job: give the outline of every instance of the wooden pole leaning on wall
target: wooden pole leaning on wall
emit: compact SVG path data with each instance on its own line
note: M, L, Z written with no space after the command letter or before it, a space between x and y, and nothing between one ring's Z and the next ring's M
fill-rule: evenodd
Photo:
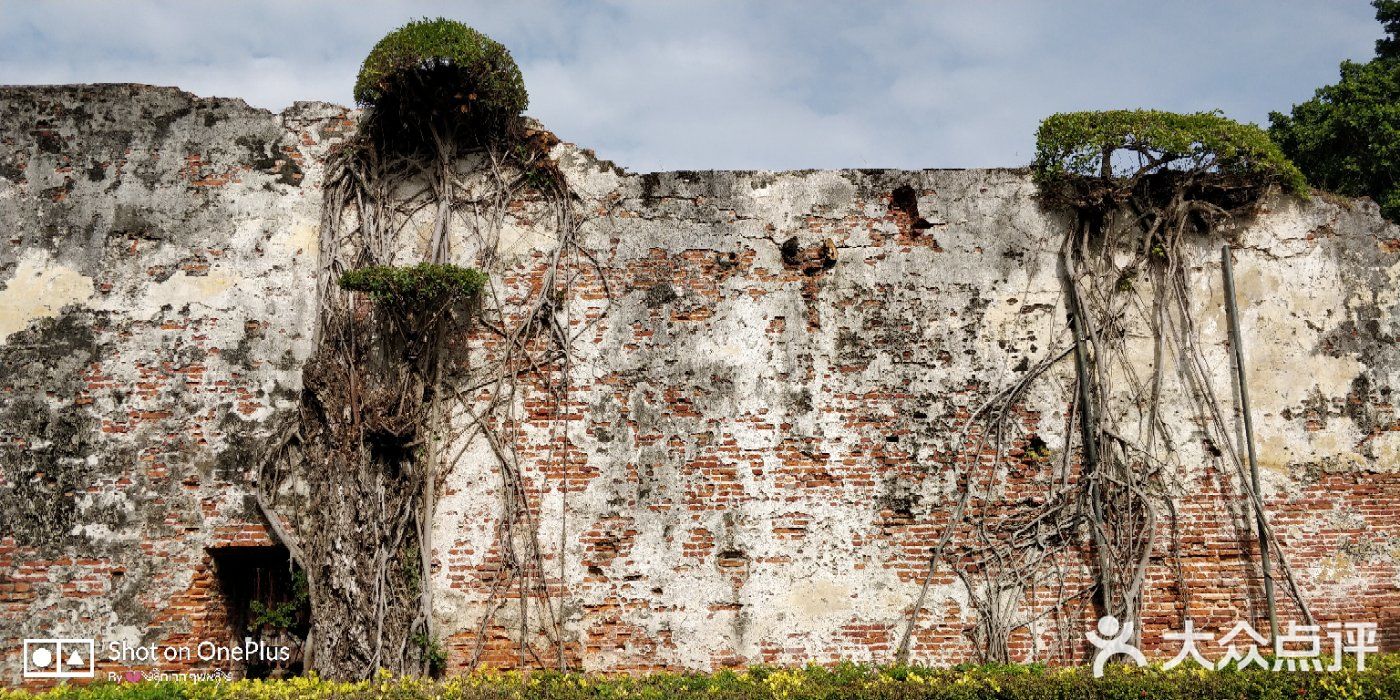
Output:
M1247 379L1238 315L1230 245L1223 245L1221 251L1221 260L1224 288L1224 294L1231 344L1235 362L1235 376L1239 392L1242 418L1253 494L1252 505L1255 515L1260 559L1267 604L1267 611L1271 632L1270 641L1277 643L1278 629L1270 551L1258 468L1248 390Z

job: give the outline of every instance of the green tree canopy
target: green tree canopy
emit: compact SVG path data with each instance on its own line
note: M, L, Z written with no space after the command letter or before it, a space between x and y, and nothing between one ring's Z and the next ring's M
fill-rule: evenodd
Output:
M1271 113L1269 134L1315 186L1349 196L1369 196L1377 202L1386 218L1400 223L1400 0L1374 0L1373 5L1388 35L1376 43L1377 57L1366 63L1342 62L1339 83L1319 88L1311 100L1294 106L1290 114Z
M1113 110L1094 112L1057 113L1043 120L1037 133L1036 157L1032 167L1043 185L1063 176L1132 180L1148 173L1167 171L1187 173L1219 173L1256 176L1265 181L1276 182L1295 192L1306 188L1301 174L1261 129L1251 124L1242 124L1214 112L1183 114L1153 110Z
M1376 42L1377 57L1391 59L1400 58L1400 0L1374 0L1373 5L1377 11L1376 16L1385 29L1387 35Z

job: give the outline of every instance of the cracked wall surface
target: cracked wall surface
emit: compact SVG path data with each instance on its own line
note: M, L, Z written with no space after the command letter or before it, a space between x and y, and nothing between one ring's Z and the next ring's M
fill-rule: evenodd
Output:
M1070 342L1056 261L1067 219L1040 206L1023 170L629 173L564 143L552 152L580 199L582 245L598 257L601 273L580 267L560 313L580 333L562 406L540 387L521 396L519 457L545 552L545 569L571 664L597 670L700 669L739 664L891 659L933 543L950 516L959 431L982 400ZM280 115L165 88L110 86L0 88L0 285L0 674L17 681L19 639L39 634L163 643L226 634L208 548L269 542L248 494L248 468L275 417L294 408L314 326L321 173L327 149L353 129L353 113L331 105L301 102ZM1370 204L1322 197L1273 200L1238 232L1235 267L1266 504L1300 583L1319 619L1377 621L1388 649L1400 639L1400 438L1391 393L1400 383L1396 344L1400 235ZM1172 426L1182 568L1155 551L1144 622L1149 639L1188 615L1210 628L1259 614L1263 601L1243 499L1188 392L1169 381L1163 411ZM518 603L500 595L501 476L487 446L467 443L441 498L433 535L435 612L452 668L520 663ZM987 466L1006 501L1038 497L1061 475L1074 367L1063 361L1028 396L1016 417L1021 431L1003 459ZM553 240L537 201L514 201L493 247L455 245L459 264L500 259L493 281L506 292L537 282ZM1194 319L1209 376L1235 421L1217 239L1187 244ZM974 615L962 584L950 574L935 578L913 641L913 659L934 664L968 660ZM1093 612L1083 607L1039 619L1012 636L1013 659L1063 660L1056 629L1084 629ZM1125 346L1136 364L1151 365L1151 344L1139 337ZM478 329L466 341L488 357L495 341ZM1051 594L1032 590L1023 608L1030 618ZM1070 584L1090 579L1082 564L1066 573ZM539 620L526 620L527 637L539 644Z
M174 89L112 86L0 88L0 221L5 222L0 262L0 543L0 634L6 683L18 682L20 638L64 634L137 644L226 636L206 547L266 545L267 538L246 490L247 460L268 416L296 404L301 361L310 353L320 195L303 181L318 172L322 138L343 127L341 109L306 104L275 116L235 100L199 99Z

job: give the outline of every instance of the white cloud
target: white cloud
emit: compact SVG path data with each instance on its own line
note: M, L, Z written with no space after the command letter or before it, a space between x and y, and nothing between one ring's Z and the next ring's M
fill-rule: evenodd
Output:
M1028 161L1037 120L1054 111L1136 106L1181 110L1221 108L1235 118L1263 123L1269 110L1286 109L1335 77L1339 60L1367 58L1380 31L1368 2L1283 2L1129 1L937 3L701 2L346 3L315 0L303 2L0 3L0 83L135 82L176 85L199 94L240 97L255 105L278 110L301 98L347 103L359 62L380 35L414 17L444 15L473 25L509 46L524 70L534 115L560 134L632 169L1015 166Z

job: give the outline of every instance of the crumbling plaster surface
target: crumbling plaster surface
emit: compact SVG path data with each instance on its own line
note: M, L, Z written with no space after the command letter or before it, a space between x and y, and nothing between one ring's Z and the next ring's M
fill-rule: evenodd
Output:
M1040 207L1026 172L1009 170L974 171L625 174L562 147L570 181L598 211L584 226L587 248L605 252L613 297L605 304L592 289L576 294L566 313L574 323L607 312L600 326L584 334L570 378L572 419L538 421L527 465L550 464L550 443L562 432L580 453L573 478L537 474L543 542L565 541L565 625L585 668L708 668L733 663L799 663L809 658L888 661L920 583L918 575L955 497L950 455L967 413L1038 361L1070 347L1057 261L1067 220ZM1400 536L1389 516L1397 501L1394 417L1397 230L1379 220L1373 205L1278 198L1240 231L1235 263L1265 491L1314 607L1334 616L1367 613L1355 595L1395 597ZM441 625L458 629L461 655L476 654L476 621L491 604L481 567L490 562L499 504L479 497L499 483L487 451L478 449L455 473L434 537L449 550L439 577ZM1238 486L1222 486L1203 416L1174 362L1168 366L1163 413L1173 432L1173 478L1182 497L1186 554L1205 560L1236 557L1249 532L1240 521ZM1191 315L1213 387L1237 432L1217 239L1188 244ZM967 658L963 630L974 623L962 583L947 575L933 589L914 657L938 660ZM1194 616L1219 623L1258 613L1257 576L1204 563L1187 575L1217 604L1191 607ZM1074 377L1065 360L1029 395L1026 424L1060 459ZM783 243L794 236L802 249L833 243L837 256L830 270L798 270L783 260ZM998 489L1009 498L1049 491L1053 473L1012 469L997 472ZM918 232L890 208L891 192L912 186L928 228ZM1152 363L1152 345L1141 323L1125 349L1143 374ZM1018 658L1047 657L1049 621L1015 646ZM1354 494L1327 483L1323 474L1365 474ZM1343 550L1365 562L1332 577L1330 558ZM1172 599L1167 604L1149 629L1177 621ZM503 636L519 624L508 607L499 613Z
M1069 342L1056 258L1066 219L1042 209L1023 170L629 173L566 143L553 152L581 201L583 245L601 258L604 275L579 275L561 311L579 332L565 411L526 391L520 452L572 661L588 669L706 668L735 663L889 659L953 496L952 445L972 407ZM352 125L344 108L301 103L280 115L166 89L124 85L0 90L0 215L9 244L0 251L0 400L0 513L0 637L15 641L34 630L151 639L201 632L170 613L210 546L261 528L247 498L247 465L275 415L294 406L313 330L321 168L326 150ZM1395 344L1400 235L1368 202L1276 199L1239 232L1235 263L1266 497L1300 579L1321 616L1371 619L1400 629L1400 440L1391 397L1400 367ZM436 616L454 667L514 662L517 607L491 598L500 563L501 479L490 451L475 443L449 476L434 525ZM1241 503L1199 428L1201 412L1170 367L1165 413L1174 431L1193 616L1223 623L1258 611L1258 581L1242 553ZM1189 244L1194 323L1216 392L1234 420L1217 240ZM947 575L936 580L914 647L916 660L966 660L971 613L963 586ZM505 290L530 285L553 239L538 201L514 205L495 246L503 261L492 282ZM1060 362L1028 397L1021 425L1062 456L1073 365ZM1054 469L1024 464L1016 444L997 481L1008 497L1043 492ZM1150 593L1151 631L1174 622L1180 595ZM1048 625L1015 641L1016 658L1046 657ZM912 187L925 229L891 206L893 191ZM480 245L463 237L454 248L464 265L482 260ZM1139 336L1127 344L1137 366L1151 361L1151 345ZM490 353L490 337L475 335L473 348Z
M201 621L180 607L208 570L204 546L257 542L260 530L247 495L245 469L270 416L296 406L301 363L311 350L320 194L317 184L323 139L335 133L344 109L305 103L278 115L250 108L239 100L201 99L171 88L103 84L95 87L0 87L0 281L0 565L0 628L6 668L17 663L20 638L67 633L136 643L199 634Z

